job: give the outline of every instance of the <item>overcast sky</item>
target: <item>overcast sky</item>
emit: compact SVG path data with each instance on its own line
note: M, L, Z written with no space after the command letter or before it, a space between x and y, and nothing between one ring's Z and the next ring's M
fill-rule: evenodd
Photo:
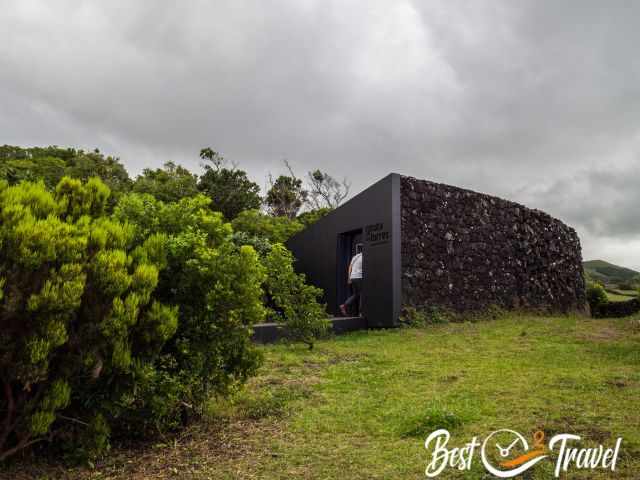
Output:
M350 178L353 194L392 171L499 195L547 211L576 228L582 239L584 259L602 258L640 270L640 2L584 1L329 1L62 1L0 0L0 142L25 146L53 144L88 148L119 156L132 175L171 160L197 170L199 148L210 146L244 169L263 187L268 173L283 173L282 159L287 159L299 175L318 167L338 177Z

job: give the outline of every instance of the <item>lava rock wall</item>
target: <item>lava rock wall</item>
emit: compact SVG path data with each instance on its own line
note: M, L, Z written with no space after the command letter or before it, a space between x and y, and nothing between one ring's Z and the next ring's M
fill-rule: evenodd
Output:
M459 312L478 311L495 306L510 309L538 310L548 312L585 311L586 302L580 242L575 230L543 212L530 209L513 202L459 188L403 176L401 180L401 235L402 305L415 307L436 306Z
M617 318L630 316L640 312L640 299L636 298L631 299L626 301L611 301L597 307L597 309L592 309L591 313L593 317L600 318Z

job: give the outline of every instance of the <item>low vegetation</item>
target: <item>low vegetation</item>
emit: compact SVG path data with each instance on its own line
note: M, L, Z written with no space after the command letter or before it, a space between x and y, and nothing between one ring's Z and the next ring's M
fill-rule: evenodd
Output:
M177 436L168 436L164 440L112 451L109 457L91 466L62 469L41 460L16 464L6 473L14 478L52 477L63 473L71 478L119 479L166 478L215 479L257 478L356 479L423 478L427 458L423 443L426 434L437 428L448 428L456 445L500 428L512 428L528 436L540 428L549 436L564 431L582 436L585 446L612 445L618 436L624 439L615 478L634 478L640 468L640 330L639 317L613 320L575 317L535 317L510 315L494 321L447 323L387 331L362 331L319 342L312 352L301 346L262 346L266 361L256 376L227 400L212 398L207 407L207 422L196 423ZM477 460L470 472L446 471L437 478L486 478ZM541 462L527 479L551 479L552 462ZM573 470L570 478L599 479L611 478L610 472Z
M269 196L273 216L257 210L262 204L258 185L212 150L203 148L200 158L207 163L201 176L171 162L159 169L146 169L133 181L117 158L94 152L54 147L28 148L0 146L0 403L0 463L30 447L72 459L92 459L106 454L112 444L176 431L194 418L200 418L210 396L224 398L254 375L261 362L261 351L251 342L252 325L267 319L281 323L292 337L311 346L327 329L326 311L320 302L321 292L293 270L294 258L282 243L321 214L329 205L296 219L300 206L279 216L278 200L287 196L285 176L280 176L278 195ZM302 181L294 180L298 191L304 188ZM323 174L321 183L332 177ZM330 188L342 188L335 181Z

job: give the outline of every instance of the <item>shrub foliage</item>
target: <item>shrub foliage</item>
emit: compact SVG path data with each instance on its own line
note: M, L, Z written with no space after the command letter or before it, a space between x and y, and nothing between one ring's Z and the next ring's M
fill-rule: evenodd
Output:
M244 381L257 367L259 358L250 341L251 326L264 318L265 312L262 302L262 284L264 280L264 269L256 252L251 246L239 246L233 242L231 225L224 221L221 213L211 211L209 205L211 200L203 195L183 199L176 203L164 203L149 195L129 194L120 199L114 214L115 218L135 225L138 238L160 234L167 237L167 266L160 274L158 287L154 295L163 302L180 306L178 327L175 335L165 347L166 357L165 373L179 380L178 389L180 394L176 399L176 412L179 405L198 405L210 393L225 393L232 384Z
M199 411L211 395L226 395L253 374L260 363L259 350L251 343L252 325L267 318L280 322L290 337L313 346L314 340L326 332L328 324L319 289L306 284L304 276L294 272L292 254L281 244L304 226L295 218L268 216L254 209L260 205L257 188L236 171L252 198L241 207L255 210L221 211L217 184L210 181L206 189L184 168L170 164L159 170L146 170L133 186L118 159L71 149L25 149L4 146L0 152L0 191L0 461L37 442L47 441L73 455L88 457L106 451L114 438L140 436L178 427Z
M153 235L142 241L135 241L134 229L129 225L107 218L104 210L110 191L99 179L92 179L85 183L64 177L52 194L43 183L24 183L14 186L2 185L0 195L0 283L2 287L0 310L0 374L3 390L0 406L4 418L0 432L0 460L33 443L83 424L105 436L110 428L103 415L114 418L117 410L134 404L140 400L137 388L140 373L151 368L165 342L174 334L177 324L177 310L151 298L165 260L165 236ZM60 413L67 409L72 421Z
M270 299L270 314L275 321L282 324L285 332L291 339L306 343L312 349L316 338L320 337L328 331L329 324L324 307L318 301L323 291L316 287L306 284L304 275L294 272L292 253L281 244L274 244L271 250L264 260L268 273L266 280L266 291Z
M604 287L600 283L591 281L587 283L587 287L586 294L592 316L598 316L600 311L609 301Z

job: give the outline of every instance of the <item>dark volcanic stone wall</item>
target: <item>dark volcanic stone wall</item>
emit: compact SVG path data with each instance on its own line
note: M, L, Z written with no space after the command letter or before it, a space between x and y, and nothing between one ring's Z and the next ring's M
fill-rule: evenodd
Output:
M458 311L481 310L494 305L510 309L530 309L554 312L584 311L586 303L580 242L574 230L543 212L498 198L454 187L408 177L401 177L401 209L402 301L404 306L439 306Z
M619 301L609 302L603 305L599 306L597 310L592 310L592 316L599 318L618 318L633 315L640 311L640 299L636 298L633 298L627 301Z

